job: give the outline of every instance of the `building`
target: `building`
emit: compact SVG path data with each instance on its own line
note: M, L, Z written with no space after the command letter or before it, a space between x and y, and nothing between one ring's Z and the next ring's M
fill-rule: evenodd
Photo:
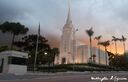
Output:
M77 47L77 54L76 59L76 63L87 63L89 59L90 55L89 57L89 49L88 45L81 45Z
M90 56L90 47L87 45L82 45L78 46L77 50L76 63L87 63L91 60L89 60ZM99 64L99 49L95 47L92 47L92 54L95 55L94 62L93 63ZM101 50L100 51L100 63L102 64L106 64L106 58L105 57L106 55L105 51ZM108 58L108 56L106 57ZM107 60L108 60L109 59L107 59Z
M78 46L76 45L75 32L77 31L73 26L73 24L71 18L71 12L70 3L69 1L68 9L68 13L66 22L63 28L62 35L61 34L60 48L60 52L59 57L56 57L55 63L58 64L63 64L78 63L88 63L90 60L90 48L86 45L82 45ZM96 56L94 60L94 62L98 64L99 63L98 59L99 61L99 49L95 47L93 47L92 50L93 55L95 55ZM104 51L100 50L101 56L101 64L105 64L105 55L106 55Z
M104 51L102 50L100 50L100 60L101 64L106 65L106 54L107 56L107 60L108 61L108 54ZM107 63L107 65L110 63L108 62Z
M102 64L106 65L106 54L107 56L107 62L108 60L108 56L106 52L100 49L100 64ZM95 47L92 48L92 53L96 55L95 59L95 63L99 64L99 49ZM107 64L108 66L108 61Z
M70 5L70 1L69 4L68 9L69 7L68 11L68 15L67 18L66 23L63 28L62 36L61 37L60 48L59 63L59 64L63 64L74 63L75 61L76 51L76 47L75 32L75 28L73 26L71 18L71 15L70 10L71 12Z
M21 52L17 51L3 51L5 52L1 52L0 55L0 73L8 74L6 73L15 74L25 74L27 72L27 68L26 61L28 58L28 54L26 53Z

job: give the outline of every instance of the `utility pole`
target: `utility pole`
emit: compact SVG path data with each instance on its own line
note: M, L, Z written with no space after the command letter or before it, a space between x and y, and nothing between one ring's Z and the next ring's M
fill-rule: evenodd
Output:
M38 31L36 44L35 56L34 63L34 70L33 70L35 73L36 69L36 65L37 59L38 47L39 40L40 32L40 22L39 24Z

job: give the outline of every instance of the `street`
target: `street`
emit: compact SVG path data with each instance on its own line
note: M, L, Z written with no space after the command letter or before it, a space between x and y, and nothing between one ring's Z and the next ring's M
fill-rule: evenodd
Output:
M0 80L0 82L128 82L127 77L128 79L128 73L126 72L103 72L101 73L93 73L85 74L81 73L83 74L78 73L80 74L66 75L60 75L46 76L42 77L44 76L40 76L32 78L26 79L8 80Z

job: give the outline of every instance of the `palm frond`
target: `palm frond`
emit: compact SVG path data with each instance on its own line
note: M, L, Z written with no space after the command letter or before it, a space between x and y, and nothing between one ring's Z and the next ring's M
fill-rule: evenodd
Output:
M86 31L86 32L90 38L94 33L94 32L92 28L91 28L87 30Z

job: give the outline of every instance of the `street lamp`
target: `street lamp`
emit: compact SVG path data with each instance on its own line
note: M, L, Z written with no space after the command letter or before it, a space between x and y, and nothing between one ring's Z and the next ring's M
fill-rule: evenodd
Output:
M31 58L31 55L28 55L28 58Z
M73 46L74 44L73 49L73 69L74 71L75 59L77 52L76 40L76 36L75 35L78 30L79 29L74 29L73 34Z
M48 57L48 74L50 71L50 58L48 52L44 52L44 55Z
M44 55L47 55L47 52L45 52Z

